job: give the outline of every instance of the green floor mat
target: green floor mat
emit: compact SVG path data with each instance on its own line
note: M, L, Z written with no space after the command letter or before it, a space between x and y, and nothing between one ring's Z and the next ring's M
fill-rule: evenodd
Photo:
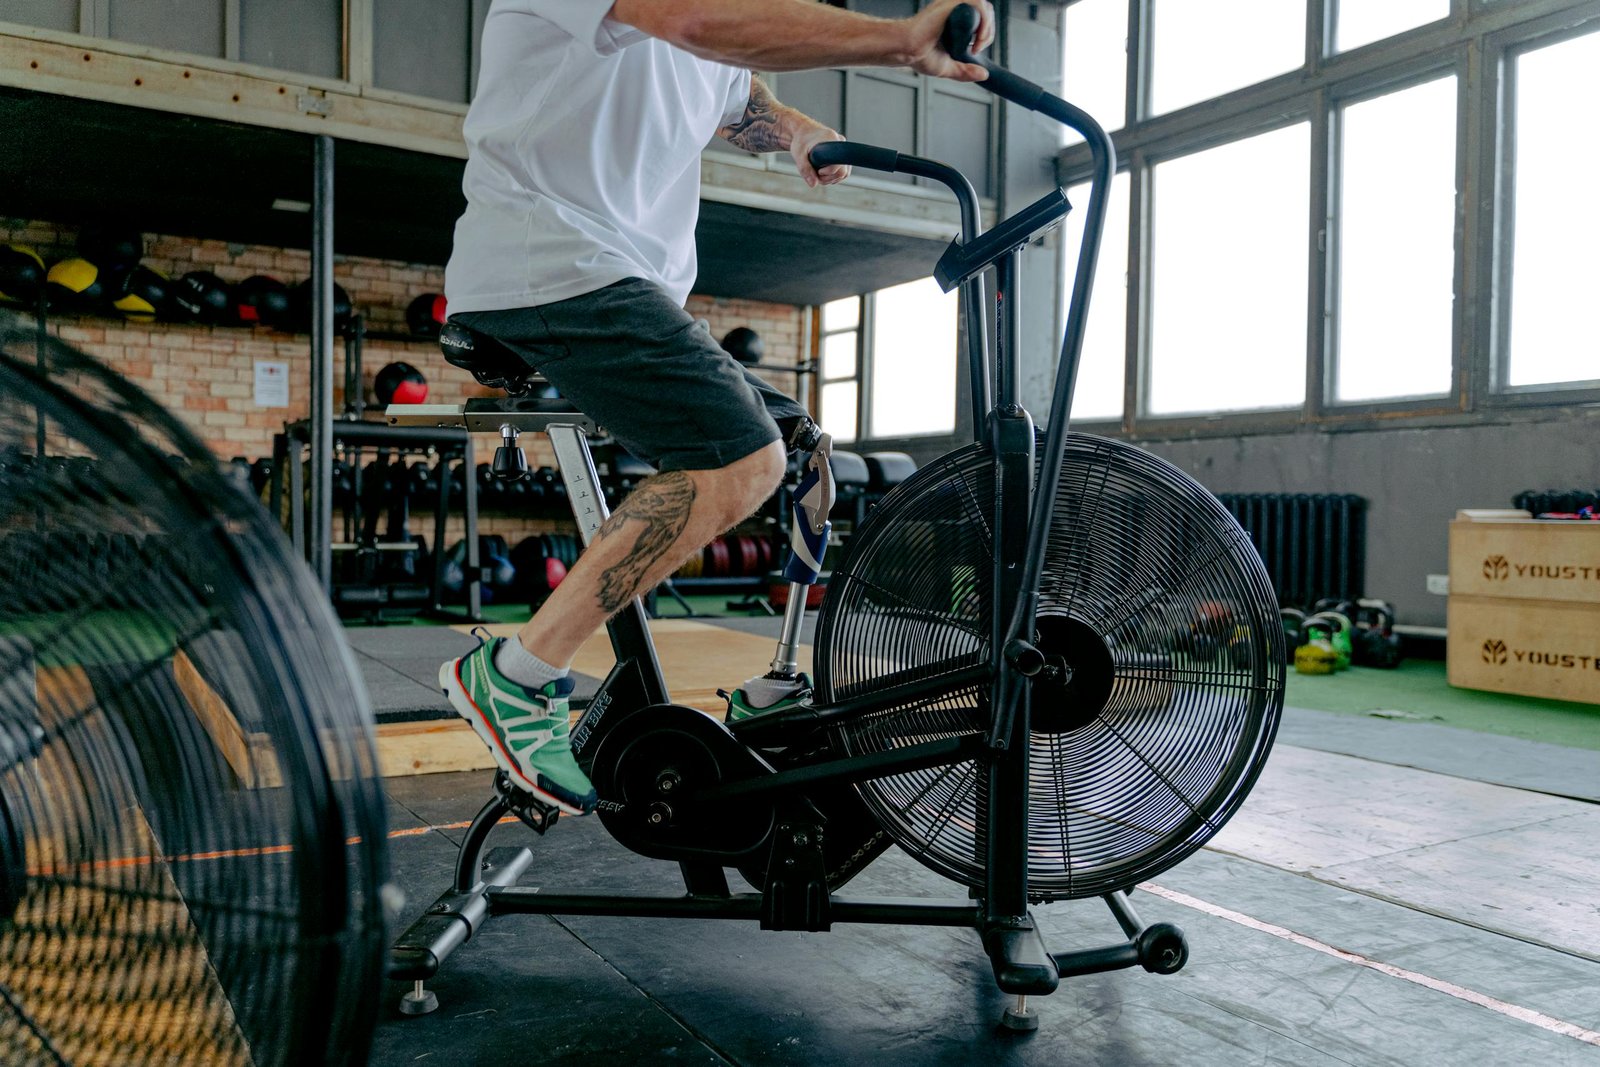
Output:
M1447 683L1445 663L1431 660L1407 660L1396 670L1357 668L1327 676L1301 675L1289 669L1285 701L1290 706L1337 713L1431 722L1494 734L1600 751L1600 706L1538 698L1507 695L1452 687Z

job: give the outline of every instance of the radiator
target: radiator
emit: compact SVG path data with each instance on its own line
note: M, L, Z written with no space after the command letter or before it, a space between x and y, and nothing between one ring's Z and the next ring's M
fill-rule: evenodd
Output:
M1219 494L1219 499L1249 535L1268 572L1281 606L1308 608L1322 598L1356 599L1364 595L1366 499L1353 494Z

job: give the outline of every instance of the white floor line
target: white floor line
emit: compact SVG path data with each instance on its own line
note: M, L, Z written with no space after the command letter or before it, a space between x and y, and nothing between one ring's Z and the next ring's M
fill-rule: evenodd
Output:
M1595 1046L1600 1046L1600 1033L1553 1017L1533 1009L1513 1004L1465 987L1338 948L1297 932L1152 883L1143 883L1137 888L1180 905L1288 941L1292 943L1474 1004L1515 1020Z

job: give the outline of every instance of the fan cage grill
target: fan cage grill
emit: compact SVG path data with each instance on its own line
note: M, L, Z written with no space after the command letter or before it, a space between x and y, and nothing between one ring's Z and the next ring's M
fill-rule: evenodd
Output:
M1086 628L1106 644L1112 665L1109 695L1096 714L1076 728L1039 728L1073 705L1057 690L1035 684L1034 730L1029 745L1029 888L1034 899L1078 898L1128 888L1176 864L1212 837L1246 796L1270 749L1283 701L1283 638L1271 587L1245 532L1209 493L1167 462L1118 441L1070 433L1044 561L1038 636L1049 653L1056 634ZM817 630L814 665L820 701L833 702L869 694L887 672L901 681L933 678L989 659L994 623L991 585L996 473L989 451L975 444L935 461L888 495L855 536L828 589ZM873 780L858 787L868 807L902 848L935 871L974 888L985 884L987 780L976 761ZM974 688L922 705L891 709L839 727L838 740L850 754L882 752L940 737L965 736L988 730L988 687Z
M258 503L225 475L200 443L141 392L65 346L0 319L0 603L0 1063L273 1064L363 1062L376 1016L385 932L385 822L369 711L350 654L325 603Z

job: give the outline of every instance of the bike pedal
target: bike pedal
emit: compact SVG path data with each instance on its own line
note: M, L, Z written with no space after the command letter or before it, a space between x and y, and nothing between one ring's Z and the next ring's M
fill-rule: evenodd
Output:
M558 808L542 801L512 783L506 772L498 771L494 780L493 787L497 795L503 799L511 813L541 836L559 819L561 813Z

